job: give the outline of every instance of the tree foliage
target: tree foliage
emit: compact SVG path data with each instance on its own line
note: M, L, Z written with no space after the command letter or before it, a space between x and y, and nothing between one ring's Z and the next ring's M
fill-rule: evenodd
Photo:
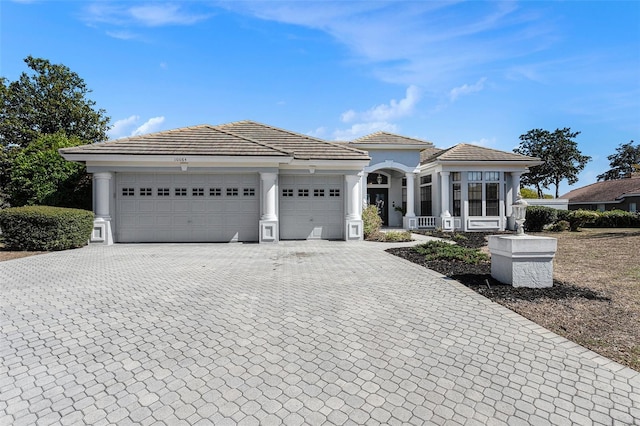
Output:
M62 131L58 133L40 136L14 156L10 176L8 191L12 206L37 205L43 205L78 208L91 210L91 181L83 165L65 160L57 151L61 148L83 145L84 141L76 137L67 138Z
M574 140L581 132L572 132L570 128L562 128L551 132L541 129L533 129L520 136L520 146L513 151L520 154L537 157L544 161L542 165L530 167L530 171L522 177L522 184L536 187L538 194L538 198L543 198L543 189L551 185L555 185L555 198L559 197L559 185L563 180L567 180L569 184L577 183L578 175L592 158L582 154Z
M0 101L0 145L6 146L14 144L24 148L41 134L52 134L63 130L68 137L77 137L89 143L94 143L107 139L108 124L110 120L102 109L95 110L95 102L86 97L90 92L82 78L62 64L52 64L49 60L28 56L24 61L33 72L32 76L23 71L17 81L11 82L1 76Z
M597 176L597 181L606 180L613 180L625 178L627 176L640 168L640 145L634 146L634 140L624 144L621 144L616 149L616 153L607 157L610 163L610 170Z

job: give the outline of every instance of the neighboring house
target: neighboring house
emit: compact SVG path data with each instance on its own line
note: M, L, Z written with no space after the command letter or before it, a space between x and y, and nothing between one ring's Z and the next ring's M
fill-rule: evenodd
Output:
M627 178L599 182L592 184L573 190L559 198L568 200L568 204L569 210L575 210L580 209L604 211L609 210L622 210L632 212L637 212L640 205L640 175L636 173Z
M377 204L385 226L409 229L432 228L471 230L504 230L520 185L520 177L531 166L542 163L535 158L464 144L445 150L435 148L431 142L380 132L349 142L332 142L250 121L241 121L215 126L201 125L59 150L65 159L86 164L87 171L93 174L95 225L91 241L109 244L113 242L205 242L250 241L271 242L293 239L324 239L359 240L363 238L361 213L365 204Z

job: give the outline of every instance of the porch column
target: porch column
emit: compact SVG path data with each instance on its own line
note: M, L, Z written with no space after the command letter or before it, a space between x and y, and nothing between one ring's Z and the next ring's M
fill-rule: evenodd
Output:
M360 176L354 175L345 175L345 179L347 184L347 220L360 220L361 216L359 213L359 203L360 187L359 189Z
M360 212L361 194L361 175L345 175L346 189L346 204L347 212L345 220L345 240L350 241L363 240L363 226L362 217Z
M100 243L108 245L113 244L113 238L111 228L110 205L110 184L113 174L110 172L100 172L93 175L95 186L95 214L94 225L90 240L93 243Z
M441 198L440 196L441 202L441 214L448 212L449 204L449 180L450 172L440 172L441 178L441 188L440 192Z
M361 200L362 208L364 209L367 205L367 187L368 173L364 172L362 172L361 181Z
M276 209L276 188L275 184L277 177L277 173L260 173L262 184L262 213L261 220L277 220Z
M511 216L513 211L512 208L513 203L517 200L517 197L520 190L520 182L522 173L518 172L511 172L511 187L509 192L511 197L507 197L506 201L506 216L509 217Z
M441 178L441 187L440 191L441 195L441 211L439 221L440 226L443 230L448 231L453 231L455 226L453 218L448 210L449 206L449 182L450 172L440 172Z
M110 197L110 182L112 178L112 173L108 172L100 172L93 175L95 182L95 212L96 218L101 218L106 220L110 220L110 207L109 203Z
M278 174L270 172L260 172L261 184L261 197L262 213L259 224L259 239L260 243L267 242L277 242L279 238L279 231L278 218L276 213L277 191L276 182Z
M415 191L415 173L405 172L406 182L407 197L406 206L407 211L403 219L403 229L410 230L417 229L417 220L415 213L414 203Z
M406 213L406 217L415 217L415 173L405 173L406 180L407 198Z

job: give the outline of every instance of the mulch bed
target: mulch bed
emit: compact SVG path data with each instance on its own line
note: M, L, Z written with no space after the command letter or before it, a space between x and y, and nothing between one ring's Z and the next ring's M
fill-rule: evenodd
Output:
M544 300L561 300L577 298L590 300L609 301L610 299L588 288L576 286L572 284L554 280L553 287L541 289L529 288L518 288L503 284L491 277L491 268L490 261L475 265L457 261L437 260L427 261L424 256L417 253L410 247L403 248L391 248L386 250L387 252L442 274L459 282L480 294L496 302L511 308L510 302L527 301L534 302ZM463 238L456 239L455 234L439 232L425 232L422 234L441 238L452 239L462 246L470 248L480 248L487 245L487 236L499 233L465 233Z

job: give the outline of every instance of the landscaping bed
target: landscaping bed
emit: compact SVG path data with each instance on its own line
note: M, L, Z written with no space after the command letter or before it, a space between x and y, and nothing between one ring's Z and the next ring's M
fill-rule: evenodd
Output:
M490 262L486 261L475 264L454 260L428 260L412 248L389 248L388 252L443 274L458 281L482 295L516 312L548 329L607 357L640 371L640 266L637 256L637 249L640 245L640 229L586 229L580 232L569 232L536 234L558 238L558 250L554 263L554 286L546 289L517 288L497 282L490 276ZM425 233L429 235L453 239L460 246L474 248L487 252L487 233L459 233L451 234Z

